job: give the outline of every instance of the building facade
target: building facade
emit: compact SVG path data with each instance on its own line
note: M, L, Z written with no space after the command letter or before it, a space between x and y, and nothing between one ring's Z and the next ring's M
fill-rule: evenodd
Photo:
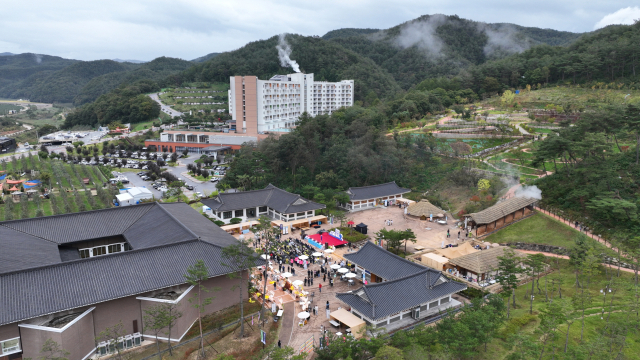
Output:
M340 108L353 106L354 96L354 80L344 80L337 82L315 81L313 74L296 73L285 75L276 75L268 80L260 80L255 76L235 76L230 78L229 102L229 112L237 123L237 132L248 134L271 132L287 132L293 127L301 114L305 112L312 116L324 114L330 114Z
M499 202L488 208L477 213L465 215L467 225L471 227L475 232L476 237L481 237L486 236L498 230L534 213L534 208L535 204L538 200L534 198L520 197L512 197L512 198Z
M205 312L210 313L238 303L238 291L232 287L238 282L227 276L232 270L223 265L222 249L238 241L184 203L148 203L140 205L37 218L0 222L0 294L0 360L11 360L19 358L40 358L42 345L50 338L70 353L68 360L83 360L97 352L102 356L114 351L114 340L121 349L135 347L145 339L155 338L144 322L145 310L157 304L174 305L182 314L170 332L165 328L160 340L180 341L197 320L198 312L188 301L198 292L184 278L188 268L201 259L208 270L208 279L202 283L208 288L218 287L214 302L206 306ZM121 327L116 340L100 334L116 326Z
M270 184L265 189L241 192L229 193L221 193L213 199L201 199L202 203L210 208L212 214L215 219L220 220L228 224L232 218L239 218L244 222L254 220L262 216L267 216L273 219L287 222L297 220L316 217L315 211L326 207L326 206L303 198L299 195L290 193L276 187Z
M215 157L222 152L225 153L231 150L239 150L244 143L256 143L267 136L261 135L247 135L226 133L188 130L168 130L161 133L159 139L155 139L145 140L145 147L155 146L157 151L166 152L176 152L181 153L185 150L192 153L205 154L211 155Z
M393 180L393 182L369 186L349 188L346 193L349 197L350 202L338 204L338 206L350 211L355 211L373 208L380 204L384 205L386 200L387 203L402 198L402 195L411 191L411 189L401 188Z

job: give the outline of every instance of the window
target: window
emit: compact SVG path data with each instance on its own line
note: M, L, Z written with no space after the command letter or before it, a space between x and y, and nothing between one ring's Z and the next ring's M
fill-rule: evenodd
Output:
M111 253L121 252L122 250L122 246L123 245L119 244L108 245L108 252Z
M91 257L91 249L80 249L80 257L83 258L87 258Z
M297 212L296 217L305 217L306 213L304 212L300 212L302 213L298 213Z
M94 247L92 250L93 253L92 256L98 256L107 254L106 250L106 246L97 246L99 247Z
M20 344L20 338L16 338L12 339L0 341L2 352L3 356L4 355L21 351Z
M223 219L228 219L232 218L232 212L230 211L225 211L227 212L223 212Z
M243 210L235 210L235 217L242 217L243 215Z
M267 206L261 206L263 207L259 207L259 211L260 213L267 212L268 210Z

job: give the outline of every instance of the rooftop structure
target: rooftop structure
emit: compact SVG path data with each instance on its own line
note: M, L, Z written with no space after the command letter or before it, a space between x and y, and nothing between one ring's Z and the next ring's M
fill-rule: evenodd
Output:
M233 218L241 218L243 222L255 218L265 215L277 220L290 221L308 218L315 216L315 211L326 207L327 206L303 198L299 195L290 193L269 184L265 189L241 192L227 193L221 193L213 199L202 199L202 203L209 207L216 218L228 223Z
M496 275L499 263L499 257L503 257L507 247L499 246L474 252L458 257L450 259L448 263L454 266L464 276L470 277L477 280L482 281L491 276ZM517 257L524 257L525 255L517 251L514 251Z
M169 337L172 341L179 341L196 319L184 296L192 289L185 281L184 274L199 259L203 260L209 272L205 286L217 286L223 289L216 294L216 302L207 307L206 312L216 311L231 305L238 299L225 275L231 271L221 264L223 247L237 243L235 239L184 203L148 203L140 205L20 220L0 222L0 290L0 343L19 338L18 345L9 351L0 346L0 357L22 353L23 357L37 357L45 339L51 338L71 353L68 358L72 360L82 360L96 351L95 335L122 320L125 333L141 337L153 335L141 332L143 310L162 301L172 301L185 313ZM183 294L172 300L162 300L155 295L169 293Z
M407 214L419 217L423 220L431 217L431 216L435 217L439 217L439 215L442 215L446 212L432 204L428 200L424 199L419 202L413 203L407 207Z
M337 298L352 307L351 312L356 316L364 320L368 325L381 326L387 326L406 318L419 319L459 303L450 297L460 291L467 289L465 285L449 279L437 270L423 266L395 255L368 241L357 253L343 255L347 260L356 264L356 271L359 275L370 273L370 282L359 289L345 293L336 294Z
M467 219L471 220L470 225L475 227L476 231L476 236L485 236L526 216L533 213L533 206L538 200L533 198L521 197L514 197L500 202L486 209L479 212L466 215Z

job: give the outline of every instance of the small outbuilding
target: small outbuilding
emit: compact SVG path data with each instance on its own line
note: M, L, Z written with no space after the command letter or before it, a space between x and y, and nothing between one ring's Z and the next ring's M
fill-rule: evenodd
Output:
M472 281L483 281L495 278L498 273L499 258L504 256L504 253L507 247L500 246L471 253L460 257L454 258L449 260L452 274L468 278ZM526 255L518 251L514 251L516 256L524 258Z
M367 233L368 226L366 224L362 223L359 224L355 226L355 228L356 231L366 235Z
M443 217L444 211L431 203L428 200L424 199L419 202L413 203L407 207L407 214L413 216L418 217L422 220L426 220L432 217Z
M500 202L486 209L476 213L465 215L470 226L475 229L475 233L476 237L485 236L520 219L533 213L535 204L538 200L534 198L522 197L515 197Z

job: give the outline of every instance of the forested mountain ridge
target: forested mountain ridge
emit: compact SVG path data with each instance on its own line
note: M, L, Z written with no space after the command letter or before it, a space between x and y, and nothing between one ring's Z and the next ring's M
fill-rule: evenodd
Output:
M584 35L568 46L537 46L520 53L501 59L474 66L460 72L457 78L463 88L469 88L481 94L485 92L499 92L508 88L522 88L528 85L555 83L570 85L581 83L588 83L599 88L611 82L638 88L638 66L640 59L640 21L633 25L622 25L610 26L592 33Z
M556 45L564 45L575 41L581 34L545 29L526 27L505 23L489 24L462 19L457 16L448 16L437 14L423 16L388 29L376 31L372 29L342 29L327 33L323 38L336 42L344 47L369 58L392 75L402 88L407 89L426 78L432 78L442 76L451 76L470 66L481 64L489 60L503 58L541 44Z
M388 73L377 65L372 60L347 49L337 43L319 38L288 34L286 38L292 49L290 57L298 62L302 72L315 74L315 80L338 81L344 79L355 79L355 97L362 100L368 92L373 91L379 97L390 96L399 90L397 83ZM290 68L281 67L276 47L278 43L278 36L269 39L252 42L239 49L221 54L203 63L190 68L181 74L183 81L197 81L228 82L230 76L243 75L254 75L262 79L267 79L276 74L286 74L294 71Z
M64 59L45 55L21 54L12 56L0 57L0 97L13 98L26 98L33 101L82 104L93 101L99 96L112 90L124 83L131 83L142 79L156 81L160 81L191 66L191 62L183 60L164 57L140 64L110 60L81 61Z

